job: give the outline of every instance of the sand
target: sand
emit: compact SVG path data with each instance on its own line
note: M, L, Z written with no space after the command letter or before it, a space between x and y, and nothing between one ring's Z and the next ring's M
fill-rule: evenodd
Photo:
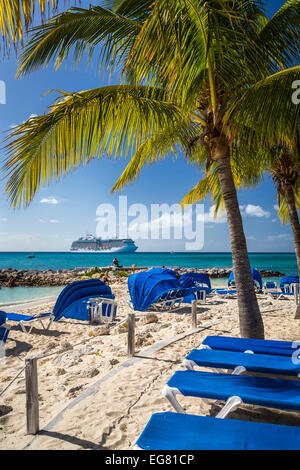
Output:
M177 313L163 312L154 315L136 314L136 356L130 361L127 357L127 339L126 326L91 326L84 322L63 319L53 324L49 332L35 327L30 335L23 333L18 325L13 324L6 347L6 359L0 363L1 391L5 388L23 366L25 358L43 354L55 353L38 361L40 434L33 436L26 434L25 395L24 371L0 398L0 449L104 449L108 450L131 449L152 414L161 411L171 411L171 407L161 393L164 385L176 370L183 369L181 362L191 349L197 347L207 335L239 336L239 326L236 298L221 296L210 296L205 305L198 305L198 330L192 333L191 306L186 304ZM263 316L266 339L291 340L300 340L300 321L294 319L295 307L293 299L275 300L261 293L258 297ZM232 414L231 418L256 420L300 426L300 419L296 413L287 413L245 406ZM127 302L129 298L126 282L111 285L118 304L118 320L124 320L131 311ZM194 398L183 398L181 403L189 413L208 415L215 413L217 407ZM19 312L31 314L52 311L54 298L17 307Z

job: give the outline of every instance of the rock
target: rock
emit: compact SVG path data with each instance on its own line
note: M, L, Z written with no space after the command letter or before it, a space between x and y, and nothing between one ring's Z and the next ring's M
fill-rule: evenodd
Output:
M152 323L156 323L160 320L159 319L155 313L150 312L146 314L145 317L142 318L140 322L140 325L144 325Z
M136 347L139 347L150 344L152 342L150 341L149 343L149 339L152 338L150 333L140 333L136 335L135 339L135 343Z
M89 378L91 378L99 374L99 370L97 368L93 367L88 367L79 374L80 377Z
M64 375L66 372L67 371L63 368L58 368L56 373L57 373L58 376Z
M61 354L55 360L59 365L64 366L70 367L76 365L80 362L82 362L81 355L82 354L78 351L72 351Z
M69 395L73 395L77 392L81 390L83 387L82 383L81 385L77 385L70 388L67 393Z
M112 366L118 364L119 362L117 359L113 358L109 360L109 361Z
M5 415L12 411L14 409L10 406L2 405L0 405L0 417Z
M60 349L63 350L68 350L73 349L73 346L68 342L64 342L60 344Z
M272 306L273 305L272 301L263 301L259 303L259 306L264 307L268 306Z
M25 394L26 392L26 391L25 387L18 387L14 389L13 388L13 393L17 395L18 394Z

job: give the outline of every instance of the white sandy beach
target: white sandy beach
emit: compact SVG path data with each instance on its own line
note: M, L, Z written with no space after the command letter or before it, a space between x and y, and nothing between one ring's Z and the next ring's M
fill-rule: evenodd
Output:
M191 330L191 305L186 305L176 313L155 313L156 318L144 314L136 314L136 357L127 362L127 329L93 326L83 322L63 319L53 324L49 332L36 327L31 334L24 334L16 324L12 325L6 348L6 360L0 363L1 391L5 388L23 366L25 358L56 351L57 354L38 361L40 427L44 432L36 436L26 435L25 390L24 371L0 398L0 449L131 449L153 412L172 410L161 392L164 385L174 372L182 367L181 362L191 349L198 346L207 335L222 335L239 336L239 329L236 299L217 295L208 297L206 304L198 307L198 332L182 337ZM295 307L293 299L275 300L266 295L258 295L265 327L266 339L295 340L300 338L300 321L294 319ZM231 415L243 419L258 419L262 421L300 425L300 418L294 413L263 410L247 406ZM129 299L126 280L111 285L118 304L118 320L124 319L131 311L127 303ZM53 308L54 298L18 306L18 312L27 313L49 312ZM189 413L209 415L213 410L201 400L188 398L181 401ZM156 351L152 346L177 337L176 341Z

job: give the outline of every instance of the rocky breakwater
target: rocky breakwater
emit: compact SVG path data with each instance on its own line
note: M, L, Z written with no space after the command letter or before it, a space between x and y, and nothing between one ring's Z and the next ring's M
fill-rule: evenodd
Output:
M75 281L84 280L95 278L105 280L105 273L108 274L108 280L109 284L116 282L127 282L127 278L132 272L132 267L123 267L119 269L115 269L111 267L100 268L96 267L92 268L87 268L64 269L54 270L20 270L9 268L0 270L0 286L4 287L33 286L38 287L59 286L63 286ZM176 273L178 277L187 272L192 272L205 273L211 278L228 278L232 268L217 268L201 269L191 268L171 267ZM281 277L285 274L275 271L260 271L263 277ZM137 272L146 271L151 268L143 267L136 267L134 271Z

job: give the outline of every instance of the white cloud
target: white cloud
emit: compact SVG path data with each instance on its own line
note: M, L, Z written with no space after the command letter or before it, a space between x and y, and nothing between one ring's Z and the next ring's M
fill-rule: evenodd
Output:
M39 219L39 222L42 223L48 223L46 222L51 223L59 223L59 220L57 219L48 219L50 220Z
M290 235L288 234L280 234L276 235L268 236L268 240L272 241L281 239L285 239L290 238Z
M6 222L9 220L6 218L0 218L0 221L2 222Z
M256 240L256 237L252 236L249 236L245 238L248 240Z
M215 205L214 205L210 207L209 212L204 213L204 222L207 223L225 223L227 222L227 218L226 213L222 214L219 213L216 218L214 217Z
M40 203L56 205L59 202L58 199L52 196L47 198L42 198L40 201Z
M256 205L248 204L245 209L245 215L262 218L269 218L271 214L270 213L270 212L265 210L260 206Z

